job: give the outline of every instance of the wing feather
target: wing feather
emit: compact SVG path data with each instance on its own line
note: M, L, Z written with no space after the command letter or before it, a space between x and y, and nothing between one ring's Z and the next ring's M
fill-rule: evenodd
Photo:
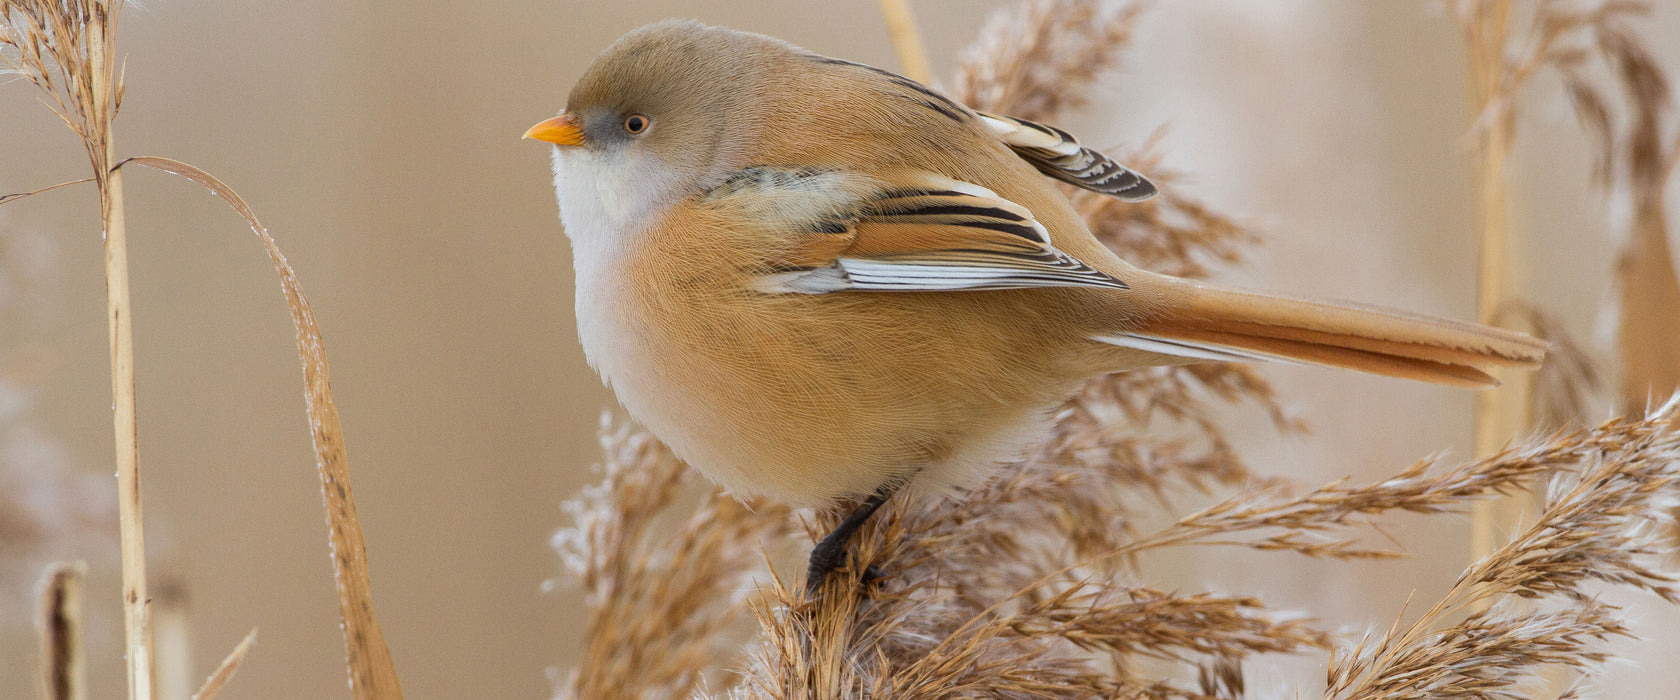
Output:
M727 180L728 191L715 190L705 197L708 203L724 207L750 190L753 202L738 205L762 219L772 212L822 212L821 216L799 213L785 221L770 222L800 239L755 282L760 291L817 294L848 290L883 291L952 291L1074 286L1125 289L1127 284L1052 247L1049 234L1027 209L979 185L924 172L906 173L862 190L837 172L804 170L743 175ZM777 205L777 197L799 198L797 204ZM815 193L825 193L821 202L810 201Z
M980 113L981 119L1004 143L1044 174L1075 186L1129 201L1143 201L1155 196L1159 190L1148 179L1116 162L1098 151L1084 147L1069 133L1051 126L1009 117Z

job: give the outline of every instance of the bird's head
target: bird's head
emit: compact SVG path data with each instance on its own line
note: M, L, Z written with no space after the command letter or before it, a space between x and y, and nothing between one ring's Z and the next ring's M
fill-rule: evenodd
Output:
M556 172L564 208L568 189L580 178L593 180L591 189L613 191L608 195L636 207L653 207L698 190L742 166L760 123L765 89L764 70L787 45L768 37L714 27L691 21L667 21L639 28L622 37L593 61L572 89L563 112L530 128L524 136L556 145Z

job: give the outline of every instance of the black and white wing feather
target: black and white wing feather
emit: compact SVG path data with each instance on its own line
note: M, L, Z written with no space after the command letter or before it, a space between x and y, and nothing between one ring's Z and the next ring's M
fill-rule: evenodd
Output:
M979 113L980 118L1004 143L1046 175L1081 188L1116 197L1128 201L1141 201L1156 196L1157 188L1148 179L1116 162L1100 152L1084 147L1069 133L1051 126L1009 117Z

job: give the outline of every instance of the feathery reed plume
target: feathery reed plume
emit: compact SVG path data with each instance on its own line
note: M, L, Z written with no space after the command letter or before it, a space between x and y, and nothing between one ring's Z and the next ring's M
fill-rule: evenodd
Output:
M1551 344L1547 359L1535 373L1533 381L1533 399L1536 426L1553 429L1586 423L1589 416L1608 415L1611 399L1600 365L1591 352L1571 334L1560 320L1531 305L1513 301L1507 305L1505 313L1523 315L1525 325L1532 329L1535 336Z
M123 95L122 76L115 70L114 35L122 0L0 0L0 49L11 48L4 58L12 69L46 94L48 106L80 137L99 190L104 233L114 432L118 482L119 537L123 568L123 596L129 696L135 700L149 700L156 694L149 615L135 409L132 318L129 288L122 174L117 169L112 125Z
M604 480L563 505L575 523L555 534L553 544L567 571L582 584L588 609L587 644L581 664L556 688L557 698L688 697L707 686L707 670L724 666L738 641L728 633L743 607L739 598L751 575L760 571L761 542L785 538L791 524L786 508L768 503L743 504L716 490L694 503L682 497L695 486L686 467L648 434L613 424L604 417L600 436L605 458L597 467ZM681 506L693 507L693 515L673 533L665 522Z
M1083 0L1030 0L1012 9L998 11L989 19L976 40L961 53L951 96L976 109L1037 121L1051 120L1068 110L1083 106L1088 101L1087 88L1116 63L1120 51L1128 42L1143 4L1129 2L1119 9L1105 11L1100 3Z
M1661 525L1672 521L1672 509L1680 494L1680 436L1671 423L1680 407L1678 396L1641 421L1610 421L1591 431L1553 439L1563 457L1576 463L1555 481L1538 518L1498 550L1467 568L1447 595L1410 626L1396 627L1370 645L1365 642L1335 660L1329 671L1329 697L1340 699L1419 698L1513 699L1529 697L1523 689L1538 681L1547 666L1586 670L1608 658L1600 645L1611 637L1630 635L1615 606L1600 600L1588 584L1611 584L1644 590L1680 605L1675 577L1659 569ZM1437 631L1436 626L1465 610L1475 610L1467 618Z
M84 700L86 696L85 669L82 645L83 580L86 572L85 564L60 562L49 566L43 573L37 585L38 598L36 628L39 648L36 660L38 695L42 700Z
M879 525L860 534L856 564L811 601L775 582L759 618L765 633L739 697L803 698L838 689L841 695L909 696L935 688L985 688L1006 697L1047 692L1049 697L1086 697L1094 693L1126 692L1148 697L1190 697L1189 688L1169 680L1137 678L1125 672L1140 656L1179 662L1188 668L1208 655L1238 664L1246 655L1323 648L1330 638L1300 620L1276 616L1250 597L1209 594L1165 594L1103 573L1101 563L1173 545L1225 545L1340 559L1393 556L1341 535L1368 517L1390 511L1430 514L1457 512L1477 499L1524 488L1538 477L1600 458L1627 471L1671 454L1680 440L1655 418L1632 429L1615 423L1595 431L1561 435L1429 475L1429 460L1374 485L1351 487L1337 482L1291 498L1276 487L1245 492L1166 527L1095 554L1082 553L1080 524L1057 512L1081 493L1124 491L1092 475L1012 469L964 500L891 507ZM1572 517L1549 542L1562 562L1587 545L1570 538L1587 514L1625 526L1632 516L1596 500L1568 511ZM1621 570L1655 581L1661 575L1627 562ZM1114 674L1093 672L1098 658L1119 663ZM1624 577L1601 567L1593 576L1619 580ZM1508 566L1486 576L1519 576ZM1096 527L1110 527L1115 514L1109 511Z
M1632 218L1617 261L1617 349L1621 372L1620 407L1625 415L1639 415L1654 398L1680 389L1680 363L1672 350L1680 345L1680 283L1669 244L1664 192L1680 159L1680 126L1673 117L1672 89L1665 71L1624 20L1649 9L1642 4L1616 3L1587 12L1558 13L1545 27L1554 36L1551 62L1562 75L1584 129L1596 140L1595 179L1618 197L1627 198ZM1586 76L1586 65L1590 56L1599 57L1621 86L1623 118L1617 119L1611 106L1617 101ZM1576 39L1566 45L1564 37Z

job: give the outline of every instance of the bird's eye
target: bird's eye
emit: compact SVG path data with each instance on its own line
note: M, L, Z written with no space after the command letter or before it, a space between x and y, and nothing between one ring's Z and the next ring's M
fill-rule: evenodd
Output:
M650 119L644 115L640 114L631 114L624 120L624 127L627 132L633 135L638 135L646 131L650 123Z

